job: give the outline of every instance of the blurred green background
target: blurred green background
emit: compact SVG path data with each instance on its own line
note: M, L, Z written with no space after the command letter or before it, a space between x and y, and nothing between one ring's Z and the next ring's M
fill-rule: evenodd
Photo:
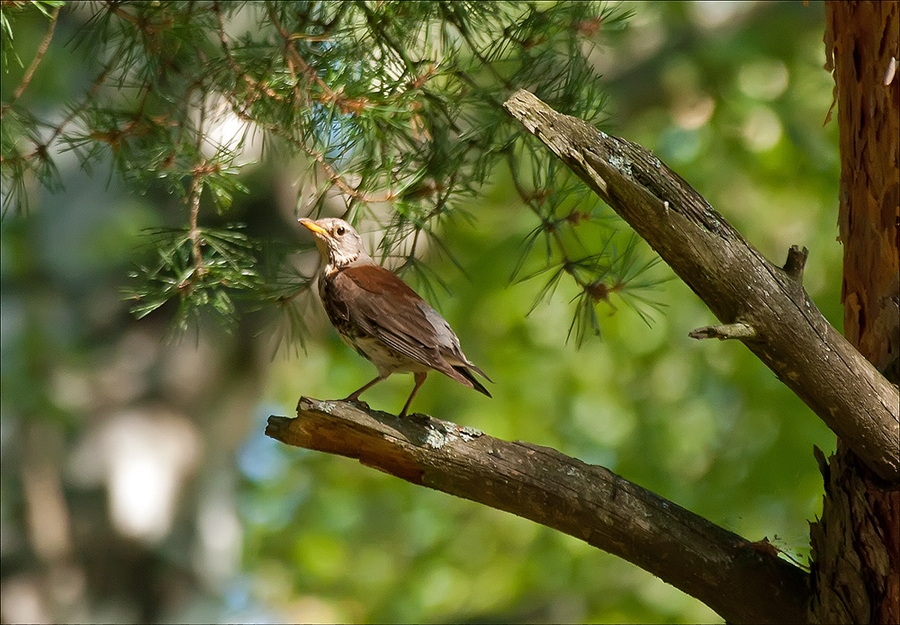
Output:
M210 323L195 334L171 340L165 310L136 322L120 296L144 228L165 225L176 205L163 196L134 194L106 170L85 171L63 154L57 194L35 188L27 217L5 212L0 227L0 337L2 621L7 622L720 622L708 608L641 570L573 539L519 518L411 485L344 459L287 447L262 435L268 414L291 415L299 396L340 398L372 378L374 368L341 343L312 298L308 306L312 340L299 351L279 343L278 320L264 310L247 317L232 336ZM541 282L509 283L523 239L537 224L519 202L505 172L498 171L494 185L468 208L476 220L449 222L442 236L465 270L438 256L427 260L450 288L433 303L453 325L468 356L493 378L492 401L436 374L429 377L412 408L505 438L534 442L607 468L751 540L768 539L802 563L808 555L808 522L819 512L822 488L811 446L832 450L835 438L809 410L738 342L690 341L688 331L716 321L695 295L674 278L653 295L667 306L649 328L626 306L601 318L603 340L590 339L580 349L566 341L576 288L564 279L554 297L526 316ZM692 184L768 258L780 265L792 243L811 249L804 285L827 318L840 328L840 253L836 225L839 172L836 123L822 125L832 100L832 79L823 69L823 7L820 3L720 2L625 3L635 12L626 29L610 34L594 59L609 88L609 131L644 144ZM298 230L292 216L295 173L290 162L249 165L241 176L251 194L235 198L236 216L258 230ZM52 52L33 86L47 112L59 109L66 94L83 87L87 72L62 52ZM396 376L365 394L371 407L397 412L412 386L410 376ZM37 15L15 34L22 50L34 51L47 23ZM297 231L296 246L310 246L310 237ZM4 102L15 82L4 80ZM309 270L318 258L310 247Z

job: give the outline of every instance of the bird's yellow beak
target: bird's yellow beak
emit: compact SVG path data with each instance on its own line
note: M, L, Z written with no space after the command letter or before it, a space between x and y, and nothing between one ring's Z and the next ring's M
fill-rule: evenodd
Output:
M313 220L306 218L299 218L299 223L308 229L315 234L324 236L328 236L329 232L320 226Z

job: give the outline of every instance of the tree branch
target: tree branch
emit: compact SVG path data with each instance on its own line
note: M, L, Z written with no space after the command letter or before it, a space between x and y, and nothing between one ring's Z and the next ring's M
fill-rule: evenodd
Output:
M752 327L742 323L729 324L712 326L705 326L694 330L689 333L689 337L697 339L717 338L721 340L734 339L745 339L755 337L755 331Z
M381 412L364 410L351 403L300 398L297 418L270 416L265 434L286 444L345 456L410 482L491 506L557 529L629 561L704 602L730 623L804 623L809 592L806 572L777 556L777 550L765 540L754 544L618 476L603 467L590 465L546 447L494 438L479 431L418 414L402 418Z
M644 147L599 131L584 121L558 113L527 91L519 90L503 106L544 143L645 239L724 324L741 323L754 329L754 336L740 339L845 442L880 477L891 482L900 481L900 394L892 384L825 320L797 279L798 253L785 271L766 260L696 191Z
M794 245L789 248L787 259L783 268L784 272L800 284L802 284L803 273L808 256L809 251L806 247L800 248Z
M10 100L0 108L0 120L4 117L6 113L21 96L24 91L31 82L38 66L44 58L53 37L61 6L56 6L50 14L50 22L46 33L39 46L33 59L15 90Z

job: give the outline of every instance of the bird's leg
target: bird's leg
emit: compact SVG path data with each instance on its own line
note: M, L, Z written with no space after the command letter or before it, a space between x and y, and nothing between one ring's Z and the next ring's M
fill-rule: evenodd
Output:
M374 379L344 399L343 401L347 401L359 404L368 409L368 403L359 400L359 396L365 391L384 379L383 377L379 376Z
M415 385L399 416L402 417L406 416L407 411L413 399L421 386L424 382L427 376L427 372L418 372L414 374Z

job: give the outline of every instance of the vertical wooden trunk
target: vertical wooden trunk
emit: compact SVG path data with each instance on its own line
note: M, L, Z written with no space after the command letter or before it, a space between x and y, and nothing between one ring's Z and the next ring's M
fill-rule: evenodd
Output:
M900 35L900 13L897 2L833 0L827 4L825 43L835 77L842 166L839 217L840 238L844 247L842 298L844 306L844 334L875 366L897 384L900 352L900 288L898 252L900 245L900 172L898 168L898 145L900 141ZM808 619L821 623L900 623L900 489L880 483L839 440L837 451L822 468L825 481L825 498L821 520L811 525L813 598Z

